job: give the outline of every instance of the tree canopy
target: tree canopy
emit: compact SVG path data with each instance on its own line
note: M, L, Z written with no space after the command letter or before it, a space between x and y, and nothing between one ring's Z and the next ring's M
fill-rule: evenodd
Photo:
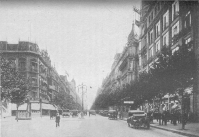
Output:
M29 83L29 80L24 76L17 71L16 69L15 62L4 59L6 58L1 58L1 64L0 62L1 68L1 83L2 89L1 96L1 100L10 100L11 102L16 104L19 105L25 102L25 101L27 98L29 90L30 92L31 86Z
M129 98L134 101L134 106L138 106L146 100L150 101L151 100L157 97L159 98L163 97L166 93L174 94L180 91L182 92L188 87L193 85L195 78L197 69L196 64L196 60L193 48L193 43L191 42L188 44L182 44L177 51L172 53L171 49L167 48L168 47L163 47L161 51L158 55L155 61L150 67L149 71L147 72L140 73L138 79L130 83L130 85L127 85L122 88L118 88L120 91L112 91L113 94L110 95L109 93L105 91L97 97L94 103L94 107L105 108L109 105L114 105L123 98ZM113 103L113 97L116 100ZM108 90L113 90L112 88ZM103 89L107 89L106 87Z

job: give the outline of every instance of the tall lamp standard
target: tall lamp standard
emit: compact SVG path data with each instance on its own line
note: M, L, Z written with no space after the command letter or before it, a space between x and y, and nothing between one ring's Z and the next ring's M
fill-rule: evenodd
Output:
M1 67L1 63L0 66L0 95L2 91L1 78L1 70L2 72ZM2 101L0 102L1 104L0 103L1 110L1 118L2 116ZM0 60L1 62L1 57L2 51L0 51Z
M84 97L83 99L84 93L85 95L87 91L87 86L85 85L83 85L83 82L82 84L77 86L78 90L79 93L79 88L83 89L81 90L82 100L82 112L84 109L84 105L83 101ZM86 90L84 90L85 88Z

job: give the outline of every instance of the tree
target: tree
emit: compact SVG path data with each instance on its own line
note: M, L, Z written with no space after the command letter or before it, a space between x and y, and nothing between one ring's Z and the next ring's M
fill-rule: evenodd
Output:
M156 83L156 88L164 94L161 95L165 95L167 93L173 94L177 92L181 95L182 99L181 103L182 107L182 109L185 104L183 103L185 89L190 86L193 85L194 81L194 77L196 74L196 69L197 69L196 65L196 61L194 52L192 48L193 47L193 43L191 41L191 43L180 46L178 51L177 51L172 54L171 50L164 48L163 49L159 57L158 58L157 62L154 63L150 71L153 75L154 83ZM182 111L182 128L183 130L185 125L184 120L184 110L183 108Z
M71 107L72 101L69 95L64 92L61 92L57 93L55 97L52 101L52 103L56 105L56 106L60 106L61 109L69 109Z
M2 101L7 100L12 101L10 102L16 104L17 108L17 112L16 117L17 115L17 122L18 120L18 108L21 104L25 103L25 99L26 100L28 96L28 92L30 91L31 87L29 83L29 80L27 79L16 70L15 63L11 61L9 61L3 58L1 58L1 83L2 87L1 98Z

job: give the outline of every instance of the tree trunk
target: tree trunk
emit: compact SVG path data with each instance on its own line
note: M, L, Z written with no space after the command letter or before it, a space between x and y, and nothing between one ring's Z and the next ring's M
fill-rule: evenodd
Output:
M159 109L159 125L161 125L161 119L162 121L161 116L162 118L161 112L162 106L161 108L162 98L160 94L160 96Z
M18 109L19 105L17 104L16 103L17 108L16 115L17 123L18 121Z
M181 118L182 126L182 130L186 129L185 128L185 119L184 114L185 116L185 109L184 98L183 91L185 90L182 90L182 92L181 90L182 99L181 103L182 101L181 106L182 114Z

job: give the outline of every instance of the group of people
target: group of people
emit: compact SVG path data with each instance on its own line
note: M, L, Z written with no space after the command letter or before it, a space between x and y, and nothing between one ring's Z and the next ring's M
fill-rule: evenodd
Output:
M164 111L162 113L158 112L150 112L146 114L149 116L149 117L152 123L153 119L156 119L158 123L158 120L160 124L163 125L167 125L167 121L168 123L170 120L171 124L176 125L178 124L176 123L180 123L184 122L184 124L186 124L188 119L188 114L186 113L184 113L183 120L182 119L182 115L180 111L173 111L169 112L168 110Z

